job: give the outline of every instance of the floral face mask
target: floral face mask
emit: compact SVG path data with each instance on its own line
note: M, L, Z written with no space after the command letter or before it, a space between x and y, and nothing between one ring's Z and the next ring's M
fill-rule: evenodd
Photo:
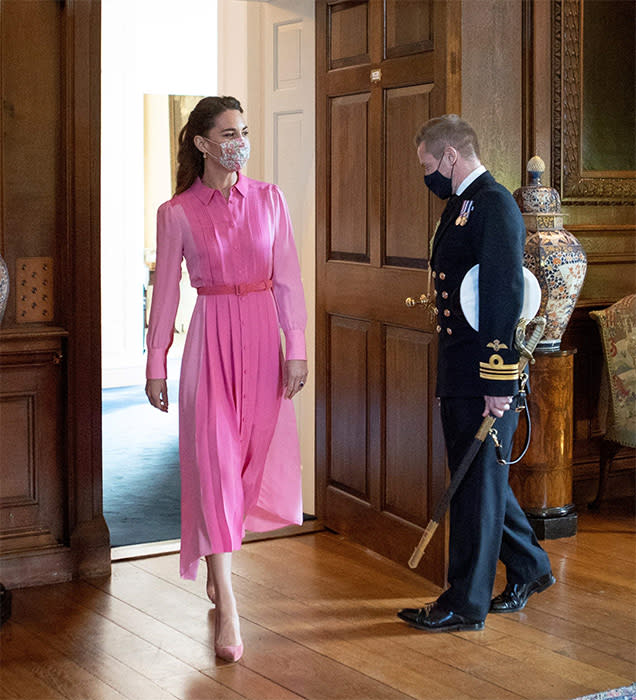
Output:
M245 136L241 136L230 140L221 142L215 142L204 137L206 140L219 146L221 152L218 157L206 151L207 155L214 159L224 168L230 171L237 171L242 169L249 158L250 152L250 144L249 139Z

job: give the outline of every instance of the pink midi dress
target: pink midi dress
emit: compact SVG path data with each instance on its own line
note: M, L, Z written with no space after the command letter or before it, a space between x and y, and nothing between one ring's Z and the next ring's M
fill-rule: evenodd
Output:
M186 262L192 286L200 289L188 331L182 362L179 391L179 433L181 474L181 577L195 580L201 556L239 549L246 529L260 532L302 522L300 456L293 402L283 397L281 327L285 336L286 359L305 359L306 310L295 243L286 203L278 187L240 175L228 198L197 180L189 189L160 206L157 217L157 261L147 339L147 378L166 378L166 356L172 341L179 296L182 257Z

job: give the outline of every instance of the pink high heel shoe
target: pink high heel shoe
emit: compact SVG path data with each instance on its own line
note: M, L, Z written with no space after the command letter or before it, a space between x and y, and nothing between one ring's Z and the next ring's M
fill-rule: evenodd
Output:
M221 646L215 643L215 653L217 657L229 662L238 662L242 656L244 649L243 644L231 646Z
M242 656L244 649L244 647L240 637L240 633L237 628L239 644L233 645L222 645L218 643L217 636L219 629L216 625L218 619L217 616L219 613L218 608L215 615L215 640L214 647L216 656L228 662L237 662ZM238 615L236 622L238 627L239 622Z

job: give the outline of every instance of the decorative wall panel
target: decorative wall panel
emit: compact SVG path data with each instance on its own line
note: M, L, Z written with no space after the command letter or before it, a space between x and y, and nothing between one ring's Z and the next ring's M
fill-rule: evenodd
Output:
M36 499L34 472L34 393L21 393L17 394L0 392L0 424L4 433L0 455L0 508L16 505L34 504ZM14 467L21 464L19 471Z
M302 24L300 21L277 24L274 28L274 65L275 69L274 90L294 88L296 84L302 77L301 50L301 36Z
M65 493L59 436L60 429L58 412L60 371L59 360L59 340L52 337L50 341L42 341L29 352L5 353L7 348L0 343L0 429L2 437L2 448L0 452L0 554L10 548L26 548L33 533L50 533L51 542L62 543L64 539L64 499Z
M274 161L273 166L274 180L281 188L284 193L294 192L307 174L303 172L302 163L302 156L303 128L305 116L302 111L281 113L274 113L273 117L274 123ZM295 208L293 201L288 201L289 208L292 221L302 221L302 211Z

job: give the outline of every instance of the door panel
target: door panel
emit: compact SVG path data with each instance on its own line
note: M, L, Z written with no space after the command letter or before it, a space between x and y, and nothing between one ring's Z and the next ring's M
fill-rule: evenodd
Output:
M412 138L418 126L431 116L456 108L459 82L448 67L457 68L458 22L449 22L449 13L459 10L455 2L388 0L346 1L316 0L317 55L317 295L316 442L318 514L327 525L396 560L406 563L445 484L444 450L434 392L436 356L435 329L424 309L406 309L404 298L426 292L429 242L440 207L428 201ZM444 527L434 537L419 570L441 586L445 579Z
M337 316L330 316L330 355L332 362L330 399L331 413L330 468L329 481L338 487L365 500L369 499L367 470L368 460L367 406L368 372L367 358L369 323Z
M433 48L432 21L432 0L419 0L415 3L411 0L387 0L386 7L386 57L390 58L419 53Z
M369 258L368 224L367 217L367 166L366 155L368 148L368 109L369 93L364 93L334 98L331 102L331 134L330 153L332 154L330 179L331 183L331 205L330 220L339 223L337 227L331 229L330 256L333 259L368 262ZM341 186L344 181L347 185L346 189Z
M413 379L417 377L429 377L429 346L431 335L415 330L388 326L385 331L385 373L386 381L385 408L386 417L385 422L386 441L385 454L385 494L382 510L422 526L426 525L428 513L427 475L422 466L422 456L429 454L429 432L426 428L429 424L430 407L427 401L421 401L421 383ZM402 405L409 405L410 411L403 411Z
M385 265L424 268L428 257L427 237L423 235L420 227L414 226L414 222L426 222L428 218L428 201L422 192L422 175L417 168L404 168L404 164L412 160L414 148L412 138L419 125L429 117L431 85L423 85L386 90L386 167L386 217L385 221L386 241Z
M330 6L329 11L330 32L327 36L329 43L329 60L331 70L369 62L368 43L368 2L362 2L345 2Z

